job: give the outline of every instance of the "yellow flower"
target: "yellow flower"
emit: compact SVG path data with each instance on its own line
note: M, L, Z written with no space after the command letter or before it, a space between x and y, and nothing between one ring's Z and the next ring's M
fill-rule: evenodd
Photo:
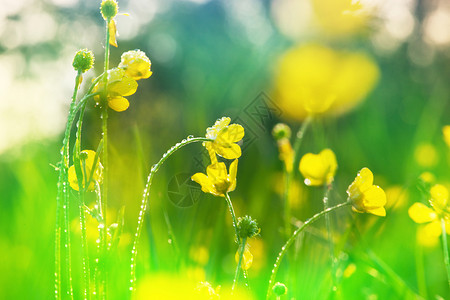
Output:
M448 199L449 194L447 188L439 184L435 184L430 190L430 199L429 201L431 208L422 203L416 202L409 208L408 213L413 221L419 224L428 223L428 224L418 230L418 239L423 245L430 246L436 244L437 240L442 233L441 219L445 219L447 234L450 234L450 225Z
M129 106L129 101L123 96L128 96L133 94L136 92L138 85L136 81L132 78L128 76L124 70L119 68L115 68L108 71L108 82L106 94L108 106L115 111L120 112L126 110ZM104 88L104 81L100 80L94 88L92 92L103 92ZM99 94L93 98L99 103L101 98Z
M120 63L118 67L124 69L127 75L137 81L137 80L149 78L152 74L151 67L151 62L144 52L140 50L131 50L133 51L128 51L122 54Z
M384 190L378 186L373 185L373 173L367 168L362 168L355 179L351 185L347 188L347 193L353 204L353 210L357 212L362 213L367 212L379 216L385 216L386 212L384 206L386 203L386 196Z
M450 125L445 125L447 126L444 126L442 130L443 132L444 141L445 141L448 147L450 147Z
M228 174L226 168L225 163L222 162L209 165L206 170L207 174L199 173L194 174L191 178L194 181L200 184L202 191L206 193L210 193L217 196L225 197L225 194L229 192L234 191L236 187L236 176L237 172L238 160L236 159L230 164L230 174Z
M295 154L290 142L288 138L284 138L277 141L279 152L279 158L284 162L285 168L288 173L292 172L294 160L294 156Z
M80 159L81 161L81 169L83 176L83 186L84 188L87 182L91 181L88 187L88 190L95 190L95 182L101 183L102 179L102 173L103 167L98 159L97 163L95 167L95 171L93 172L92 179L87 177L86 173L89 177L92 172L96 153L97 152L90 150L81 151ZM71 187L75 190L79 191L79 187L78 180L76 173L75 167L73 164L68 171L68 180ZM84 162L82 161L84 157Z
M216 162L212 155L215 153L227 159L235 159L241 157L241 147L237 144L244 136L244 129L241 125L237 124L233 124L229 125L231 119L227 117L223 117L215 122L215 124L211 127L207 128L206 133L206 138L213 140L212 142L204 142L203 144L209 152L212 159L212 163Z
M303 156L300 161L299 168L300 171L305 178L305 184L311 186L318 186L326 184L331 184L334 178L337 168L337 163L335 155L333 151L329 149L324 149L318 154L308 153Z
M246 243L244 250L243 256L241 264L241 268L244 270L248 270L252 265L253 261L253 256L251 252L250 253L249 245L250 244ZM238 250L235 255L235 259L236 263L239 263L239 250Z
M349 0L313 0L312 5L314 12L315 18L320 26L324 33L337 37L343 37L359 33L366 29L368 24L371 19L371 12L369 11L367 5L365 8L359 1Z
M439 159L438 154L435 148L432 144L428 143L421 143L415 148L414 153L414 157L419 166L424 167L432 167L436 165Z
M352 109L364 99L373 88L379 77L379 70L374 60L362 53L354 52L337 51L317 44L308 44L303 46L296 47L288 51L281 59L275 80L275 99L279 99L277 103L288 119L303 120L308 114L326 114L339 115Z

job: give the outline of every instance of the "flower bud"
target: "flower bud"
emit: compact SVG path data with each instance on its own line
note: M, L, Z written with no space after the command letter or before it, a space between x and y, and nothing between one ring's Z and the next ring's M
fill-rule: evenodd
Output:
M244 216L246 217L238 218L237 227L240 238L251 238L259 234L260 230L256 221L254 220L249 216Z
M275 283L272 289L274 294L278 297L279 297L287 293L287 287L282 283L278 282L276 283Z
M103 0L100 7L101 13L104 19L107 20L113 18L117 15L118 11L118 5L116 1L114 0Z
M93 67L94 63L94 57L93 52L87 49L82 49L77 52L74 58L73 62L73 66L76 71L80 71L83 73L87 71Z
M272 133L273 137L277 140L280 140L285 138L289 139L291 136L291 130L289 126L283 123L279 123L275 125L272 131Z

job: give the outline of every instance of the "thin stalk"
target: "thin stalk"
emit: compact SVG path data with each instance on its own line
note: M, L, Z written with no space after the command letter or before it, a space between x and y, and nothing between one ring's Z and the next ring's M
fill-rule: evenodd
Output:
M158 170L169 157L178 150L187 145L195 142L199 142L212 141L206 138L200 137L189 137L181 141L167 151L156 164L151 167L151 170L147 178L147 182L144 190L139 213L138 218L138 222L136 231L134 237L133 245L131 253L131 262L130 283L129 290L133 293L135 289L136 275L136 270L137 248L138 243L142 230L144 221L145 213L147 209L150 192L151 185L154 177Z
M239 257L238 263L236 269L232 287L232 291L234 290L237 284L239 277L241 267L242 263L243 255L245 250L246 240L248 238L244 237L241 241L238 249Z
M294 153L293 166L290 172L285 167L285 188L283 197L284 209L285 233L288 238L291 234L291 226L290 222L291 216L291 208L289 203L290 195L290 187L294 177L294 173L295 167L298 163L299 157L299 151L306 131L311 123L312 117L308 116L304 121L302 125L298 131L296 135L293 149Z
M442 237L443 250L444 258L444 263L446 267L448 283L448 284L450 288L450 263L448 247L447 238L446 228L445 219L443 218L441 219Z
M240 240L238 231L237 222L236 216L234 210L231 200L227 192L225 195L225 197L226 201L232 218L234 230L235 230L236 240L237 243L240 244Z
M322 211L316 214L312 217L306 221L304 223L301 227L297 228L281 249L277 257L276 261L272 270L271 275L268 286L268 289L266 295L266 299L268 299L271 293L271 290L275 281L278 270L280 266L282 260L290 246L292 245L298 235L305 229L321 217L333 211L346 206L351 205L351 200L346 202L342 203Z

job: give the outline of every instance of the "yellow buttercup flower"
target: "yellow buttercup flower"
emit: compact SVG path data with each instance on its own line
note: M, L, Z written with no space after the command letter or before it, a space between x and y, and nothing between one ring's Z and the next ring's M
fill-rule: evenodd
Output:
M229 125L232 120L228 117L223 117L215 122L215 124L211 127L207 128L206 133L206 138L213 140L212 142L204 142L203 144L206 148L210 154L212 164L216 161L213 156L217 154L227 159L235 159L241 157L241 147L237 144L244 136L244 129L241 125L237 124L233 124Z
M137 80L149 78L152 74L151 67L151 62L144 52L140 50L131 50L133 51L128 51L122 54L120 63L118 67L125 70L126 74L132 78L137 81Z
M316 186L325 185L331 184L334 178L337 168L337 164L336 157L334 153L331 149L324 149L318 154L308 153L303 156L300 161L299 168L300 171L305 178L305 184L311 186Z
M244 270L248 270L252 265L253 261L253 256L251 252L250 253L249 245L247 242L244 248L244 251L241 264L241 268ZM239 263L239 250L238 250L235 255L235 259L236 263Z
M347 192L348 195L353 204L353 210L357 212L362 213L367 212L379 216L386 216L386 211L384 207L386 203L386 195L383 189L378 186L373 185L373 173L367 168L362 168L355 179L352 184L348 187Z
M128 96L134 94L136 91L138 86L137 82L126 74L125 70L119 68L115 68L108 71L107 80L108 80L107 91L106 90L107 103L110 108L118 112L126 110L129 106L129 101L123 96ZM100 80L94 88L92 92L103 92L104 88L104 81ZM99 94L93 98L99 103L101 98Z
M95 190L95 182L101 183L102 179L102 173L103 167L98 160L95 166L92 178L87 177L92 173L96 152L91 150L85 150L80 153L81 166L81 170L83 175L83 187L85 187L86 183L90 181L90 183L87 190ZM75 167L73 164L68 171L68 180L71 187L75 190L79 191L79 187L78 180L76 173Z
M449 193L446 187L437 183L430 190L430 197L429 201L431 208L422 203L416 202L409 208L408 213L413 221L419 224L428 223L428 224L418 230L418 238L421 243L428 246L431 246L435 244L442 233L441 219L445 219L447 234L450 234L450 208L448 205L448 201Z
M218 196L225 197L225 194L229 192L234 191L236 187L236 176L237 172L238 160L236 159L230 164L230 172L228 175L225 163L214 163L208 166L206 170L207 174L199 173L194 174L191 178L194 181L200 184L203 192L212 194Z
M448 147L450 147L450 125L445 125L447 126L444 126L442 130L443 132L444 141L445 141Z
M308 44L293 48L285 53L279 64L275 81L275 98L279 107L287 118L297 120L302 120L308 115L338 115L351 110L362 101L373 88L379 77L379 70L374 60L365 54L357 52L337 51L318 44Z

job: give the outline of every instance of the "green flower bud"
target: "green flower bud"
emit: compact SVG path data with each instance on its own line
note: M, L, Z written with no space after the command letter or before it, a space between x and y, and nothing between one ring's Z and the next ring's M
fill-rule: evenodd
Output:
M275 283L272 289L274 294L278 297L279 297L287 293L287 287L282 283L278 282L276 283Z
M237 225L238 231L240 238L250 238L255 236L259 234L260 230L256 221L254 220L249 216L239 217L238 220Z
M80 71L83 73L87 71L93 67L94 63L94 54L90 51L86 49L82 49L77 52L74 58L73 62L73 66L76 71Z
M117 15L118 11L118 5L116 1L114 0L103 0L100 7L101 13L104 19L107 20L113 18Z
M289 126L283 123L279 123L275 125L272 131L272 133L273 137L277 140L280 140L285 138L289 139L291 136L291 130Z

